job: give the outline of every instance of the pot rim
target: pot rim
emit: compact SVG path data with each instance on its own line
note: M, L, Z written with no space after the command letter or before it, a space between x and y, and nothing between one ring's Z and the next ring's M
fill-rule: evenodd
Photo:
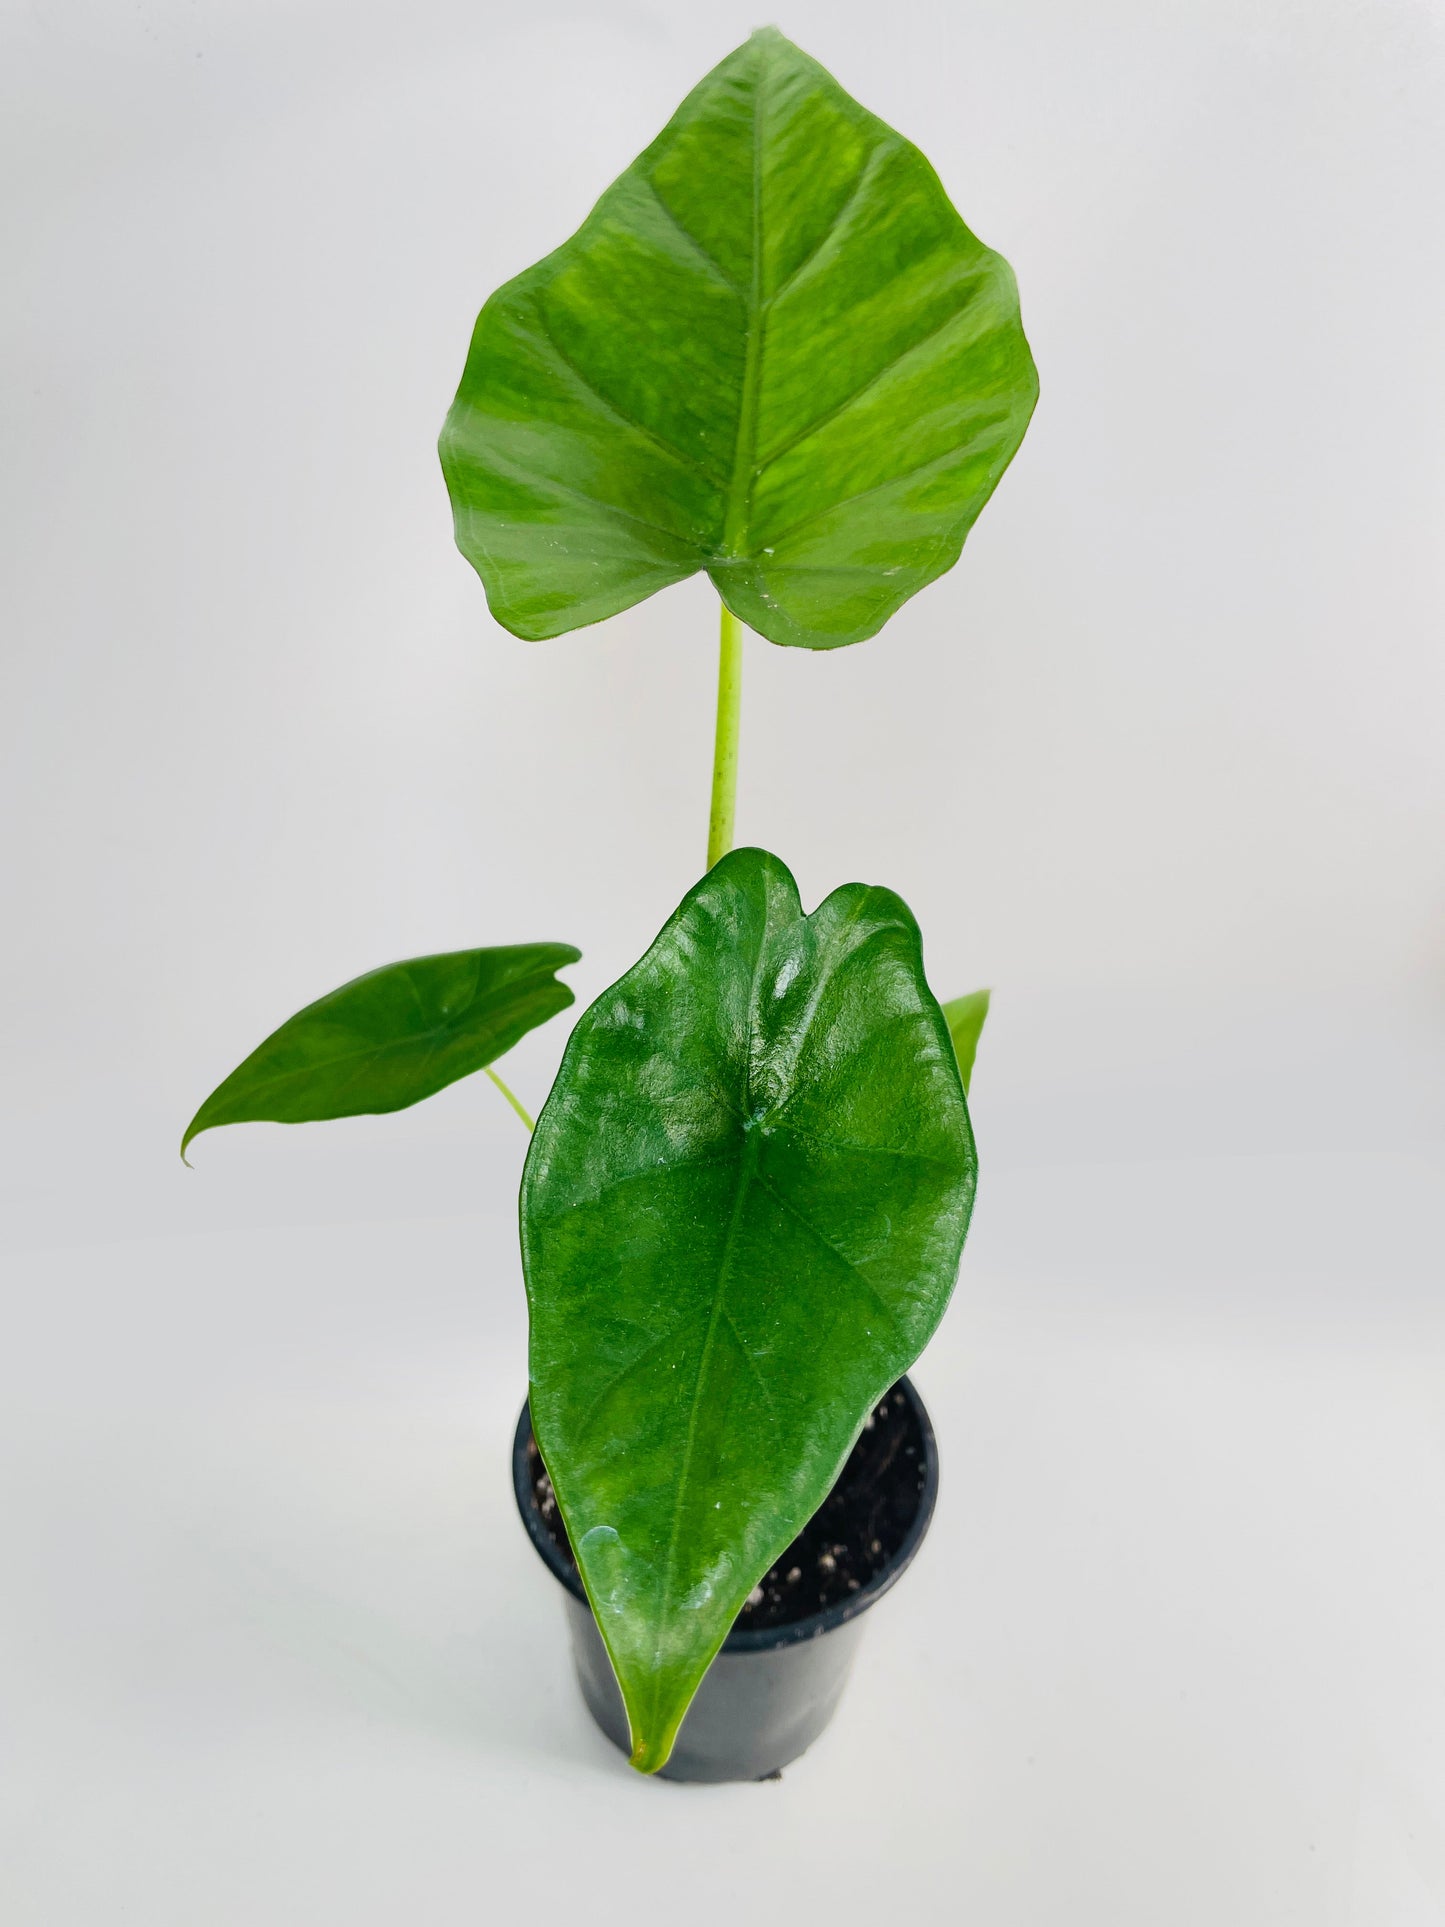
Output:
M939 1472L936 1438L926 1409L910 1379L905 1374L870 1401L870 1410L893 1390L902 1391L918 1422L922 1439L923 1481L914 1518L896 1552L853 1595L791 1623L767 1628L733 1626L719 1651L738 1655L774 1650L817 1638L858 1617L895 1584L912 1561L930 1525L936 1503ZM513 1436L512 1466L514 1496L527 1536L555 1579L581 1604L590 1606L578 1571L551 1538L534 1502L527 1448L533 1437L529 1401L524 1402Z

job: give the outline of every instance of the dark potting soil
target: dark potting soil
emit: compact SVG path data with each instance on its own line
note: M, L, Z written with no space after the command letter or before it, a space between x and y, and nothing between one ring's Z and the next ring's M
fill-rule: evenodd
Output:
M902 1544L916 1516L925 1476L922 1436L916 1414L902 1392L894 1388L873 1408L837 1482L813 1518L759 1583L742 1608L737 1626L762 1630L790 1624L851 1597L881 1570ZM533 1440L528 1440L527 1454L534 1498L549 1536L574 1569L575 1562L551 1483Z

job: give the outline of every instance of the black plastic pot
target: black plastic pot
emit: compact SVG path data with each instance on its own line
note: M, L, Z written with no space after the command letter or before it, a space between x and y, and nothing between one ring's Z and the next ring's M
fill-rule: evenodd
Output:
M938 1483L937 1449L927 1412L906 1376L888 1396L903 1395L916 1428L916 1442L888 1475L904 1483L891 1501L904 1509L901 1532L883 1564L849 1596L792 1622L765 1628L736 1623L694 1697L662 1777L701 1783L765 1779L799 1756L826 1727L840 1699L862 1629L861 1618L909 1566L932 1518ZM598 1726L624 1754L629 1750L629 1729L619 1688L569 1549L555 1537L541 1511L534 1486L536 1459L528 1407L524 1405L513 1442L513 1481L519 1511L532 1543L564 1591L575 1665L584 1700ZM846 1466L835 1493L850 1476Z

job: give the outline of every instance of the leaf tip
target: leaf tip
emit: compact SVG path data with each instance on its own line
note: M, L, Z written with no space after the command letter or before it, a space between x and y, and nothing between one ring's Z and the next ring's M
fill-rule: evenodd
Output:
M629 1766L643 1776L654 1776L666 1764L672 1750L670 1741L660 1743L645 1737L634 1741L629 1758Z
M673 1752L682 1721L696 1684L684 1695L681 1706L643 1697L641 1702L630 1692L624 1691L630 1734L629 1767L643 1776L654 1776L666 1766Z

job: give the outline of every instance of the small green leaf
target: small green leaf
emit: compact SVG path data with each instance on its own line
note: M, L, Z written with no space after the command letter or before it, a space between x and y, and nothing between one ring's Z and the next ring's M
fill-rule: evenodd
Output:
M665 1764L690 1699L753 1585L822 1503L875 1401L914 1360L938 1323L953 1287L973 1197L977 1162L958 1070L941 1011L924 979L918 928L901 899L884 889L848 884L805 917L792 875L774 856L747 848L730 853L687 895L644 958L579 1019L532 1141L522 1186L522 1245L531 1319L530 1390L533 1424L629 1714L635 1766L650 1772Z
M702 80L660 135L604 195L575 236L494 294L482 310L440 448L460 548L482 577L494 617L520 637L545 638L613 615L669 584L706 569L729 610L772 642L826 649L873 636L905 600L948 569L1024 436L1038 390L1010 267L966 228L922 153L851 98L824 69L772 28L758 33Z
M578 949L562 944L532 944L445 953L388 965L349 982L301 1010L263 1041L202 1104L182 1138L182 1156L195 1135L217 1126L252 1121L293 1123L399 1110L492 1063L534 1028L573 1003L575 994L553 974L581 957Z
M990 990L984 990L965 995L942 1006L958 1061L965 1092L969 1091L979 1038L990 1007Z

